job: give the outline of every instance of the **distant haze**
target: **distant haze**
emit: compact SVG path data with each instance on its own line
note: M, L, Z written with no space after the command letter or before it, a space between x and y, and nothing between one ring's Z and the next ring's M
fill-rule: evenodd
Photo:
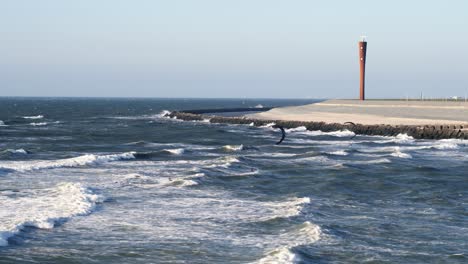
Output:
M468 89L468 0L434 1L404 0L386 1L237 0L233 1L209 0L151 0L127 1L119 0L79 1L47 0L12 0L0 2L0 96L76 96L183 97L353 98L358 96L358 54L357 43L360 35L368 35L367 80L367 94L369 98L398 97L418 97L422 90L427 97L464 96Z

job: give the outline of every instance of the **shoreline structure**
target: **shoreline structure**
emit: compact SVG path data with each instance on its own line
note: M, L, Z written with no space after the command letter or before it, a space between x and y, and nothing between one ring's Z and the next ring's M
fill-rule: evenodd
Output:
M300 106L274 108L264 112L237 117L225 117L205 114L213 113L212 109L208 112L200 111L193 113L189 111L173 112L168 116L187 121L200 121L209 119L211 123L250 124L261 126L272 123L288 128L294 128L303 126L312 131L319 130L326 132L341 130L348 130L360 135L394 136L401 134L406 134L418 139L447 139L451 138L462 139L468 139L468 103L464 102L383 100L328 100L322 102ZM222 108L217 113L224 112Z

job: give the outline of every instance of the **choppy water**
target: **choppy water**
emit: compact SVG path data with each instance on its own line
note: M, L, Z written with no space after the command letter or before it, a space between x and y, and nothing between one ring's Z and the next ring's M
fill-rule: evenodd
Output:
M102 99L36 99L2 98L0 105L0 263L365 263L467 263L468 242L468 142L457 140L415 140L407 136L383 137L354 136L349 130L329 133L291 129L282 145L274 145L281 133L267 126L260 128L236 125L220 125L203 122L185 122L160 117L159 113L164 110L262 105L266 106L300 104L306 101L240 100Z

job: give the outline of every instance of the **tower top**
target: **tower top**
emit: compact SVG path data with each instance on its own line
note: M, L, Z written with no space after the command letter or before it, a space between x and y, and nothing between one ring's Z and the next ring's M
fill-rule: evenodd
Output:
M367 36L360 36L360 42L367 42Z

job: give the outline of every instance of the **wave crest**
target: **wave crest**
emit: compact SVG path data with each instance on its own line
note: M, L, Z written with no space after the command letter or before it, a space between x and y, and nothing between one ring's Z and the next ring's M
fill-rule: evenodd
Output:
M53 188L41 190L39 195L32 197L9 198L0 196L0 203L2 206L0 213L0 246L4 246L8 245L8 239L20 232L25 227L33 227L47 229L53 228L57 223L65 221L75 216L88 214L92 212L96 204L103 201L103 197L94 193L89 189L77 183L61 183Z
M182 148L177 148L179 149L165 149L162 151L169 153L173 155L181 155L186 151Z
M0 169L12 170L21 172L28 171L44 169L63 168L68 168L85 166L89 165L100 164L113 161L135 159L136 152L129 152L125 153L106 155L99 155L89 154L73 158L56 160L46 161L48 160L32 161L20 161L8 162L0 163Z
M45 117L42 115L38 115L36 116L23 116L24 119L41 119Z
M229 151L240 151L244 149L242 148L244 148L242 144L240 145L226 145L222 147L224 149L222 150Z

